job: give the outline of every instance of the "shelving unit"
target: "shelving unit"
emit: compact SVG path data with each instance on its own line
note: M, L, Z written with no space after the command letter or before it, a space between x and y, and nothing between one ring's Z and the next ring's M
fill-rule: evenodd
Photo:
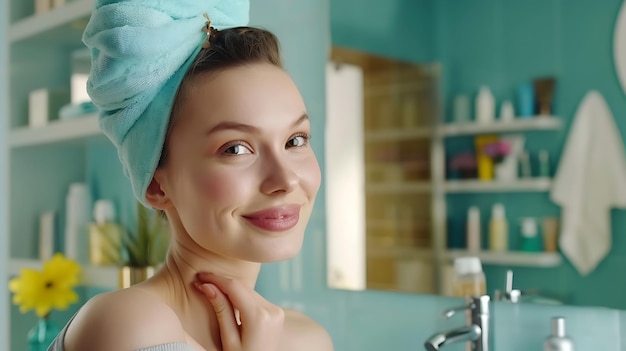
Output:
M29 16L13 24L9 28L9 43L14 44L20 42L28 41L28 45L34 44L47 43L50 45L63 45L70 44L75 45L80 41L84 27L93 8L95 0L77 0L45 13Z
M85 48L81 40L83 32L96 0L73 0L45 13L33 14L33 5L22 0L10 0L3 8L1 23L6 29L6 41L9 51L7 55L8 61L0 67L1 72L8 72L8 90L1 100L9 103L0 117L8 128L7 139L1 140L8 148L8 183L1 186L0 193L8 199L5 216L8 220L7 240L9 257L2 257L10 275L18 274L21 268L27 267L41 269L42 261L35 259L39 230L37 220L43 212L53 211L55 215L55 241L57 245L63 241L65 209L65 197L70 184L76 182L86 182L98 198L112 198L124 203L126 189L120 189L118 179L125 179L114 149L99 128L97 115L89 115L61 121L53 116L48 124L35 128L28 127L28 105L30 92L37 89L69 89L73 65L72 57L76 50ZM118 284L118 267L98 267L82 265L82 285L107 289L116 289ZM24 325L13 323L5 336L25 335ZM26 349L25 338L10 339L10 349ZM11 320L20 320L14 314Z
M533 116L531 117L519 117L509 121L501 121L497 120L491 123L479 123L475 122L459 123L453 123L443 124L438 131L441 137L447 137L484 134L496 134L535 131L543 131L556 130L562 127L562 121L557 116Z
M99 128L97 115L91 115L74 119L54 121L45 126L34 128L24 127L16 128L10 132L9 141L9 146L13 148L70 142L83 141L96 136L104 136Z
M503 192L542 192L547 191L551 188L552 180L548 178L522 178L512 182L495 180L491 181L469 180L457 180L445 182L444 191L448 193L458 193Z
M552 179L546 178L520 178L514 181L483 181L475 179L469 180L449 180L445 179L446 171L446 142L447 138L464 137L470 137L489 134L501 134L535 132L549 132L558 130L563 126L560 118L556 116L534 116L526 118L519 118L509 121L501 121L497 120L491 123L440 123L435 131L433 142L433 162L435 166L432 175L433 182L437 184L436 189L433 193L434 201L440 206L434 206L433 216L436 222L434 229L435 251L440 261L438 265L450 267L455 258L471 255L479 257L483 264L517 267L523 267L546 268L560 266L562 259L559 253L531 253L510 251L506 252L492 252L488 251L470 252L463 250L447 250L447 228L445 224L448 219L447 213L448 195L455 194L475 194L479 196L491 194L510 193L535 193L548 192L552 185ZM441 280L437 283L439 291L444 291L445 284ZM439 270L442 272L450 269Z

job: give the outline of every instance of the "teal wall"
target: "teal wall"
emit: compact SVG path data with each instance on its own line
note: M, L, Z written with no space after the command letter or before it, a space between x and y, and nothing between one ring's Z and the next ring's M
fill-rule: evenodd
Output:
M366 50L372 53L409 61L430 61L433 57L436 47L436 38L433 34L436 22L436 18L432 16L436 2L419 0L389 0L385 1L359 0L330 0L330 20L333 45L356 49Z
M558 78L554 110L564 123L564 128L558 131L526 133L526 148L531 156L533 169L537 169L537 152L545 148L550 154L554 173L575 112L580 101L587 91L595 88L606 98L622 135L626 135L626 120L619 117L626 113L626 99L618 83L612 60L613 27L622 0L589 1L539 0L518 1L510 0L459 1L449 0L391 1L387 2L344 0L331 0L332 44L350 47L382 55L424 63L434 61L442 62L445 110L451 111L453 97L458 94L475 95L479 86L486 85L490 87L499 105L505 98L514 100L516 87L539 76L549 75ZM626 264L626 240L619 234L626 229L626 211L616 210L612 212L613 246L611 253L591 275L582 278L566 259L562 266L548 269L486 266L486 270L489 291L503 288L506 269L513 268L516 275L516 286L523 289L541 288L547 295L565 300L573 305L598 305L626 309L626 283L619 283L609 289L608 285ZM522 193L496 194L456 194L447 196L450 242L461 241L468 206L476 205L481 209L482 228L487 229L492 205L497 202L504 203L509 218L511 249L519 248L519 218L529 216L536 217L559 216L560 208L549 200L548 193ZM456 152L473 148L471 138L455 138L447 141L448 157ZM397 21L387 21L390 13L395 13ZM487 243L486 233L483 229L483 242ZM451 120L450 113L444 119Z
M536 157L539 149L549 150L555 169L577 108L584 94L594 88L604 96L612 111L621 134L626 136L626 120L620 117L626 113L626 98L619 85L614 68L612 44L615 19L622 1L616 0L591 1L533 0L524 1L498 0L464 2L445 0L436 2L435 15L439 24L437 34L440 43L434 56L443 62L447 108L451 111L451 100L454 95L461 93L474 95L479 85L485 84L491 88L499 103L504 99L514 99L515 88L520 84L542 75L556 76L558 82L555 104L555 114L563 120L565 128L556 132L527 133L527 151L534 159L533 169L537 170ZM516 274L516 286L523 289L540 288L549 295L565 299L569 304L606 306L626 309L626 283L616 280L626 264L626 241L621 234L626 230L626 210L614 210L612 214L613 246L610 254L590 276L583 277L565 260L561 267L546 269L513 267ZM483 219L483 228L487 228L491 205L496 202L504 203L508 211L512 250L519 247L519 218L525 216L559 216L560 208L551 202L547 193L448 195L448 209L453 228L462 228L469 205L479 205ZM506 267L486 267L489 291L503 287ZM447 145L454 150L466 148L471 140L452 140ZM458 230L454 235L462 235L462 230Z

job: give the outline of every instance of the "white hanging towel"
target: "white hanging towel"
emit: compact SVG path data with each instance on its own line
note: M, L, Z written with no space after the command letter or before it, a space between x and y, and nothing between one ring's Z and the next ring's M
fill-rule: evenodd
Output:
M551 199L562 207L561 220L561 230L559 244L562 251L582 276L590 274L611 249L611 235L610 212L612 207L626 208L626 159L623 143L609 107L601 94L596 91L589 91L583 99L576 113L559 166L551 193Z

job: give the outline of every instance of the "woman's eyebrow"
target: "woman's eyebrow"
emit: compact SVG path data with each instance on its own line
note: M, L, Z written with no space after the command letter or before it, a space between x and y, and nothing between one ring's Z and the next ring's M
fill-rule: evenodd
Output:
M257 127L247 124L237 122L225 121L219 123L210 129L207 133L207 135L220 131L225 130L236 130L248 133L255 134L261 133ZM307 114L303 113L299 118L294 121L291 126L293 128L299 125L309 118Z

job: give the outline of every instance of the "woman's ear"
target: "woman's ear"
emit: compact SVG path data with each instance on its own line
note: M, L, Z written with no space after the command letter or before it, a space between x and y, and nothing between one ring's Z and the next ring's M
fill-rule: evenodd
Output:
M166 192L163 188L162 183L162 175L159 169L157 169L154 174L152 179L146 191L146 200L149 205L154 208L160 210L165 210L170 204L170 200Z

